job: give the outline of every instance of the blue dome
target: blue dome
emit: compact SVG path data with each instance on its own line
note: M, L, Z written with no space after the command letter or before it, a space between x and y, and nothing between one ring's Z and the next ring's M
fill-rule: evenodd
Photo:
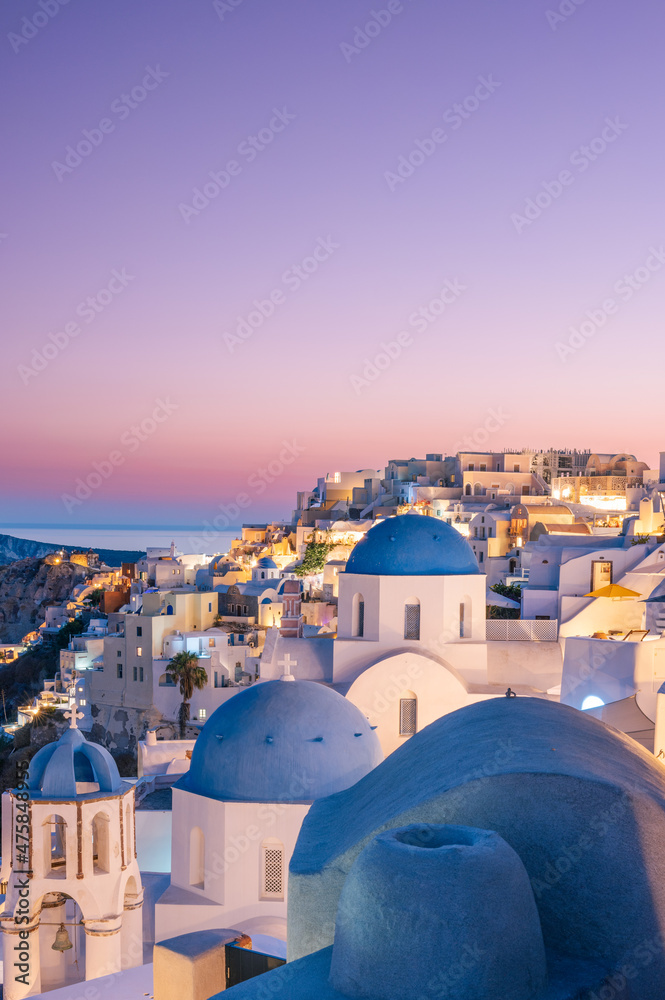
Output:
M101 746L87 741L78 729L68 728L57 742L46 745L36 753L29 764L28 785L32 796L39 795L44 798L76 799L80 794L90 794L91 790L77 794L77 783L87 783L98 784L100 792L117 793L121 790L122 782L115 761L109 752Z
M396 576L465 575L480 573L476 558L470 545L457 530L446 522L430 516L408 514L385 519L372 527L353 549L346 565L346 572L355 574Z
M240 692L218 708L205 725L194 746L190 768L175 786L209 798L261 802L291 802L310 801L348 788L370 772L383 758L378 739L367 719L354 704L330 688L316 682L279 680L258 683Z
M258 568L271 569L276 569L278 568L275 562L271 558L267 557L263 557L259 559L256 565Z

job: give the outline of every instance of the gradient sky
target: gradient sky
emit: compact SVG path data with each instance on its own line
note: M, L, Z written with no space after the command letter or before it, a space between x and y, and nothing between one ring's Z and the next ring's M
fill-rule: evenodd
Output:
M36 31L21 20L43 11L36 0L5 0L0 13L5 148L0 223L4 307L0 518L5 522L198 524L245 492L251 503L238 520L289 516L296 493L330 470L382 466L391 458L450 451L481 432L491 410L503 414L486 447L572 447L631 452L653 465L661 447L664 264L649 254L664 241L662 0L588 0L558 21L548 0L406 0L364 48L351 51L356 31L389 5L343 0L234 0L235 4L173 0L71 0ZM123 461L84 503L67 510L61 498L116 450ZM284 297L253 336L230 349L224 339L254 307L278 288ZM186 222L181 207L232 159L241 166L224 191ZM609 297L618 308L582 346L561 358L559 344ZM77 315L78 304L107 287L114 269L133 278L90 324ZM409 316L437 296L448 280L466 288L425 330L409 325ZM385 177L438 127L447 137L402 184ZM402 330L412 335L398 358L364 386L351 381ZM283 274L329 238L339 246L297 290ZM55 165L106 117L114 129L68 174ZM572 179L530 225L514 222L525 206L565 169ZM237 147L269 124L277 108L294 117L252 161ZM82 331L34 374L25 374L49 339L74 321ZM300 452L264 492L247 480L258 470L278 461L286 440ZM172 413L134 448L130 428L150 417L158 399L171 401ZM495 88L463 121L445 113L474 93L482 76ZM116 103L142 83L147 67L167 75L135 108ZM628 301L612 289L649 259L653 269ZM603 134L607 118L618 123L613 140L592 162L576 152Z

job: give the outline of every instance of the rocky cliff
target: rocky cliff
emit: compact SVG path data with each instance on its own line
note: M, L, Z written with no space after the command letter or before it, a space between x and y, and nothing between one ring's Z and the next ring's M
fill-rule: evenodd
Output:
M0 566L0 642L9 643L19 642L25 635L43 622L45 617L45 607L48 603L66 601L70 596L72 589L86 577L87 568L67 562L51 565L38 558L28 558L16 561L7 566Z
M40 559L51 553L63 549L67 552L74 551L74 546L63 546L20 538L5 534L0 534L0 566L29 558L35 558ZM109 566L118 567L123 562L134 562L146 554L138 551L105 549L95 548L102 562Z

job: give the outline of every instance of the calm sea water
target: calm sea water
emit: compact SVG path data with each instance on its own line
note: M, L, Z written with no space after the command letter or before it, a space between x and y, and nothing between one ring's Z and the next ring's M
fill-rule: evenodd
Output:
M78 528L51 526L0 524L0 533L31 540L70 546L143 551L150 546L168 547L173 540L181 553L206 553L212 555L228 551L232 540L239 536L239 530L213 531L206 532L201 526L169 528L95 526Z

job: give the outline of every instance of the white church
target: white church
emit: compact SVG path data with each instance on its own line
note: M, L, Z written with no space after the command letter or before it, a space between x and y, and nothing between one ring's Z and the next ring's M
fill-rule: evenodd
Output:
M547 629L556 623L542 622L544 639L537 642L488 640L486 630L487 585L469 543L449 524L413 513L387 519L374 525L354 548L339 581L337 634L302 638L302 629L273 630L268 634L261 661L261 678L278 678L286 657L294 676L330 685L355 704L375 728L386 757L415 733L447 713L478 701L504 695L509 687L518 694L558 699L563 657L554 630L550 638Z

